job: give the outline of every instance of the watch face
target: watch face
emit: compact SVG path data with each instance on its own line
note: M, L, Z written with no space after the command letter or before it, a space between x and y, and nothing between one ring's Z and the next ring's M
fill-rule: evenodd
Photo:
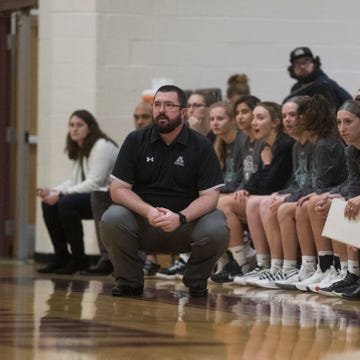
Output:
M180 220L180 224L183 225L187 223L187 221L185 215L184 215L181 213L179 213Z

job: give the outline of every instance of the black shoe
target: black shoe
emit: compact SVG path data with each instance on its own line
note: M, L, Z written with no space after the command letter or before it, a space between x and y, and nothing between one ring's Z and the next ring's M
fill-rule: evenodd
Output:
M55 273L58 270L66 266L66 263L53 263L37 270L38 273L47 274Z
M146 260L143 268L144 276L145 277L152 277L156 275L160 268L160 265L149 260Z
M354 285L359 279L359 276L353 274L348 271L344 279L341 280L334 283L328 287L324 288L320 288L319 293L322 294L326 295L328 293L343 293L343 291L348 291L350 286Z
M123 297L138 297L142 295L143 293L143 286L137 287L132 287L128 285L122 284L116 284L112 289L112 296Z
M236 276L240 276L244 275L244 271L243 273L242 268L234 259L232 259L224 266L223 270L218 273L212 274L210 279L214 282L219 283L225 283L232 282Z
M113 266L110 260L102 260L94 266L91 267L85 270L80 272L80 275L91 276L103 276L110 275L113 271Z
M340 297L341 297L343 293L351 293L355 291L359 286L360 288L360 279L358 280L352 284L348 285L348 286L341 289L337 290L334 291L334 294Z
M87 269L89 265L88 262L89 261L81 261L71 260L66 266L61 268L54 272L59 275L67 275L74 274L79 271Z
M208 292L207 288L189 287L189 296L192 297L207 297L208 293Z
M160 278L172 280L170 279L182 279L184 273L186 268L186 263L181 257L173 263L169 268L160 269L157 273L156 276Z
M358 286L354 291L350 292L343 292L342 294L342 298L350 300L360 300L360 286Z

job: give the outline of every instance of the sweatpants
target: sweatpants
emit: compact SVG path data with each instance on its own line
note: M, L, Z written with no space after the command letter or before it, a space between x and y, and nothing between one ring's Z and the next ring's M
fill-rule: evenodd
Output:
M119 285L129 285L133 287L139 287L144 285L143 264L138 254L140 250L150 254L162 253L174 254L191 252L183 278L184 284L189 287L198 288L206 288L207 280L211 274L217 261L227 249L229 238L229 231L224 214L220 210L215 210L203 216L180 227L172 232L165 232L150 225L147 220L122 206L113 204L104 214L100 223L100 229L101 237L114 267L114 276Z

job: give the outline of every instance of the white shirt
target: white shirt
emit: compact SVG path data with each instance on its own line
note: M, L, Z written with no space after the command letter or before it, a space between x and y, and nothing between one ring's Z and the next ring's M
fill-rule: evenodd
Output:
M71 193L85 193L97 191L107 191L110 183L110 175L117 157L119 150L119 148L111 142L104 139L105 138L99 138L93 146L88 157L83 159L83 169L85 178L82 182L80 159L73 161L71 177L61 184L55 187L56 190Z

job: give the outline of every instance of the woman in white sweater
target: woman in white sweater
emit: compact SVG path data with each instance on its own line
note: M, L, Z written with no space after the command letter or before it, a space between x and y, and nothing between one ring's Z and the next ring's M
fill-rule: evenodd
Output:
M47 266L37 271L41 273L71 274L87 268L89 264L84 249L83 229L81 219L93 219L90 197L93 192L101 191L108 192L109 182L109 177L118 153L118 147L115 142L102 132L94 116L86 110L77 110L69 118L69 129L66 140L65 152L73 162L71 175L65 182L53 188L39 188L36 193L42 200L43 217L55 251L55 261ZM69 252L68 246L70 246L71 256Z

